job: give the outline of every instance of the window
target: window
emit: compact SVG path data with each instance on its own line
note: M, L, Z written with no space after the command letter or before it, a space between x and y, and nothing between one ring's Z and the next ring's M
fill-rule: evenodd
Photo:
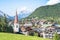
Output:
M16 25L16 28L18 28L18 25Z

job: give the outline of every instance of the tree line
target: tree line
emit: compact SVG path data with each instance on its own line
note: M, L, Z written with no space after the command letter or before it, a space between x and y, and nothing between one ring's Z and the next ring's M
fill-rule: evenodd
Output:
M13 32L13 30L11 26L9 26L9 22L5 14L3 15L5 16L0 16L0 32Z

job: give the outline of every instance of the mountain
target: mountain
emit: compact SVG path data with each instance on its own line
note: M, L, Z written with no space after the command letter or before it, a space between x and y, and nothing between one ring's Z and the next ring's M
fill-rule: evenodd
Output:
M51 5L43 6L38 8L28 17L26 18L30 18L35 17L33 18L38 17L40 19L41 18L45 18L49 17L54 18L60 18L60 3L57 4L53 5Z
M0 10L0 17L4 17L5 14L6 16L6 17L8 20L12 20L14 18L10 16L5 13L4 12Z
M0 10L0 16L4 16L5 13Z
M26 11L21 11L18 15L19 20L20 19L28 17L31 13L32 12Z

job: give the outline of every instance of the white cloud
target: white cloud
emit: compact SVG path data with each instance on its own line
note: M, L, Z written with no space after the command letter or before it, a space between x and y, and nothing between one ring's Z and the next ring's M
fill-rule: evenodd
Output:
M17 9L18 15L21 11L24 12L32 12L33 11L32 8L29 8L25 6L21 7Z
M59 3L60 3L60 0L50 0L45 4L48 5L53 5Z
M27 7L23 7L19 10L22 11L28 10L27 9Z
M19 12L27 10L27 7L23 6L25 7L18 8L17 10L18 14Z

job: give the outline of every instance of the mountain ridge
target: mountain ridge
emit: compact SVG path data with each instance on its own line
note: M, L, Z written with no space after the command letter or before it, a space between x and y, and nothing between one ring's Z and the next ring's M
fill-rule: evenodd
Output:
M60 17L60 3L54 5L50 5L39 7L29 16L27 18L37 17L40 18L51 17L55 17L53 18L58 17Z

